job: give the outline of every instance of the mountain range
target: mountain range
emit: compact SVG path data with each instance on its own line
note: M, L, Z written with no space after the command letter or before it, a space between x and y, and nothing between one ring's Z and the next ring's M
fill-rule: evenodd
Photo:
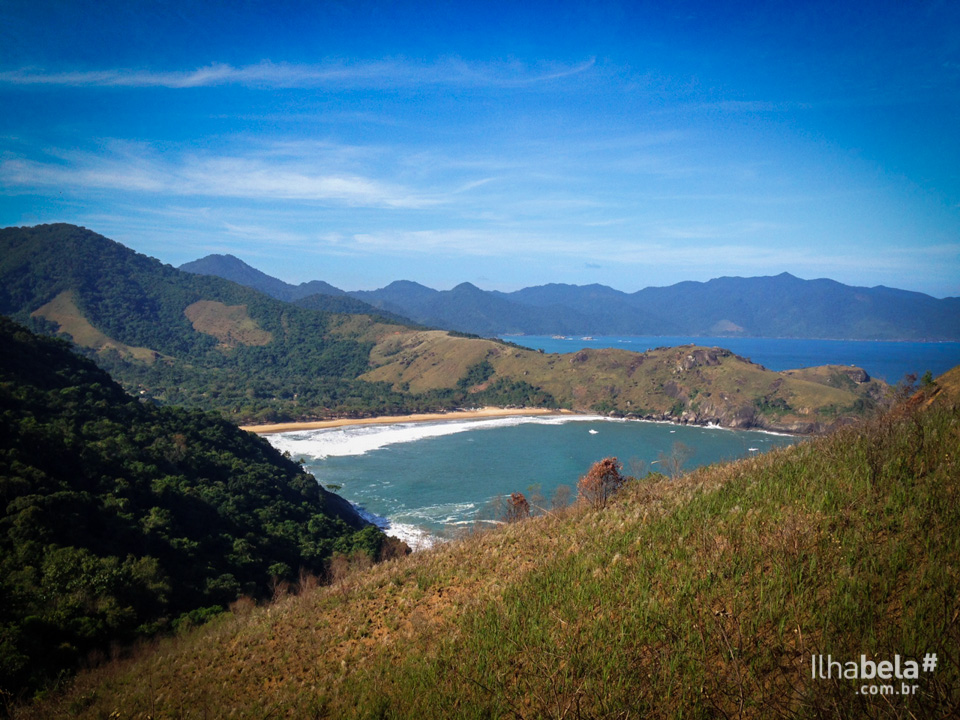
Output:
M764 277L723 277L704 282L685 282L627 293L599 284L584 285L550 284L510 292L486 291L466 282L441 292L411 281L399 280L377 290L348 292L320 280L294 286L270 276L229 255L211 255L180 267L184 271L222 277L257 289L276 298L299 303L343 302L352 297L377 309L428 326L488 336L515 334L572 334L719 337L735 336L788 338L933 341L960 340L960 297L938 299L921 293L880 286L871 288L850 286L828 279L803 280L787 273Z
M721 348L686 346L635 353L610 348L563 355L542 353L505 342L415 326L386 318L368 304L364 313L317 310L329 300L359 303L354 297L311 294L290 303L226 279L181 271L83 228L64 224L0 230L0 311L42 333L66 336L139 399L215 411L240 424L438 411L483 405L560 408L642 418L809 433L826 427L845 416L861 414L883 394L885 386L856 368L832 367L775 373ZM435 292L414 286L407 288L427 296ZM511 301L494 296L493 302L510 305ZM489 297L473 287L467 293Z

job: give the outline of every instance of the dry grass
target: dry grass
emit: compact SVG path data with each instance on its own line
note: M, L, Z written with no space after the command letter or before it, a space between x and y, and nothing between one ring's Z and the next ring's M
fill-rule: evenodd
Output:
M561 355L540 353L504 346L488 340L454 337L440 331L394 331L380 335L370 357L375 368L361 377L368 380L387 382L417 392L454 386L471 365L486 359L495 368L496 376L521 380L549 392L563 405L582 412L599 407L624 413L673 414L678 407L688 420L726 418L725 424L749 423L757 413L761 422L785 428L833 421L835 416L864 397L879 397L885 386L878 381L834 387L828 383L834 372L797 374L774 372L748 362L728 352L688 346L653 350L642 355L618 349L596 349ZM774 408L765 415L758 403Z
M193 303L184 309L184 315L191 321L193 328L197 331L217 338L223 347L234 347L238 345L263 346L272 342L273 336L269 331L263 330L255 320L249 316L246 305L229 306L221 302L202 300Z
M458 380L465 376L469 367L485 359L496 356L504 350L503 346L493 341L452 336L442 330L397 332L383 337L375 346L371 353L371 362L377 367L360 377L365 380L390 382L398 387L402 385L414 392L420 392L456 386Z
M31 315L37 317L42 317L58 324L60 332L69 333L77 345L98 350L115 350L125 357L131 357L149 364L161 357L160 353L148 348L130 346L111 338L95 328L85 317L75 303L73 291L69 290L62 292L48 303L35 310Z
M82 674L68 693L19 712L21 717L364 717L947 717L960 709L960 463L960 410L916 403L863 426L845 428L834 435L737 462L702 469L673 480L654 475L628 484L603 511L583 505L510 524L364 570L340 568L333 584L280 598L267 608L242 608L217 623L144 650L139 656ZM813 680L809 670L812 653L844 658L916 658L937 651L941 662L935 674L921 674L917 696L877 697L858 695L854 682Z

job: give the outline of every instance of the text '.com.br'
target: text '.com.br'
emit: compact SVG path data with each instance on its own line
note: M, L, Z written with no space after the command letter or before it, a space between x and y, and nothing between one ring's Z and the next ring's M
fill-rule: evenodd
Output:
M937 668L937 653L926 653L920 663L915 660L903 660L899 654L893 656L893 660L874 661L861 654L859 661L840 662L829 655L811 655L811 678L816 679L827 679L865 681L897 680L902 682L884 684L873 682L860 685L856 691L861 694L880 695L910 695L917 692L920 685L901 681L919 679L920 672L931 673Z

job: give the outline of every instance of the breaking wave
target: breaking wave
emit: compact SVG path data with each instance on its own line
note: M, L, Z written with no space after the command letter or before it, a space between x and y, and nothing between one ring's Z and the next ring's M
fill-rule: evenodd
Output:
M390 445L415 442L426 439L472 431L518 426L524 424L555 425L578 422L610 420L601 416L581 415L564 416L514 416L502 418L428 422L415 422L380 425L359 425L275 434L267 437L270 443L280 451L287 451L295 458L303 457L318 460L330 457L359 456Z

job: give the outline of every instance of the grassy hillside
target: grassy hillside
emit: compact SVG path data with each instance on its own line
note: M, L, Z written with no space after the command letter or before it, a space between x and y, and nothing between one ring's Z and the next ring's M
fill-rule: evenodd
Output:
M143 651L139 657L85 673L65 695L22 710L17 717L280 717L686 717L692 718L953 717L960 707L960 414L957 397L940 385L939 397L922 396L875 420L759 457L706 468L672 481L657 475L629 483L604 510L580 506L512 524L368 570L260 609L246 607L212 626ZM929 652L937 655L935 670L918 669L916 679L885 681L811 677L811 659L822 654L840 662L921 661ZM870 689L889 684L896 694L872 695Z
M381 394L390 400L391 392L353 379L367 369L368 346L346 337L331 338L327 331L330 314L301 309L225 280L186 273L134 252L88 230L68 225L0 229L0 311L38 330L66 334L133 393L168 403L219 411L235 419L271 418L280 415L375 403Z
M181 272L84 229L66 225L0 229L0 310L42 331L67 335L132 393L164 403L217 411L232 420L245 423L431 411L483 404L562 407L632 416L804 432L824 428L843 415L862 413L882 394L882 383L860 381L837 384L828 376L775 374L723 350L690 347L639 354L615 350L590 350L568 355L546 355L503 342L415 328L370 315L332 313L289 304L220 278Z
M0 316L0 680L0 696L39 686L81 662L87 656L217 611L242 595L268 597L272 583L296 581L300 572L322 574L332 553L363 549L376 556L386 540L381 532L361 519L347 502L323 489L292 460L283 457L265 441L239 429L215 415L155 406L130 397L93 363L72 353L63 341L38 337Z
M423 392L453 384L479 365L488 366L486 383L508 380L527 383L552 395L562 406L581 411L597 411L633 417L700 423L714 422L729 427L754 427L807 433L827 426L845 414L861 414L885 393L886 384L870 379L863 370L834 367L775 373L722 349L691 346L657 349L641 354L615 349L592 349L564 355L539 353L483 340L452 337L441 331L399 331L395 328L373 332L364 337L375 342L370 357L376 368L359 377L389 383L395 388Z
M83 228L67 225L0 229L0 310L38 331L61 334L73 340L132 393L167 404L214 410L237 422L269 421L436 410L454 407L460 402L454 387L420 396L356 378L369 369L371 343L352 331L354 315L337 314L275 300L255 290L215 277L181 272ZM365 316L359 327L409 329L384 318Z

